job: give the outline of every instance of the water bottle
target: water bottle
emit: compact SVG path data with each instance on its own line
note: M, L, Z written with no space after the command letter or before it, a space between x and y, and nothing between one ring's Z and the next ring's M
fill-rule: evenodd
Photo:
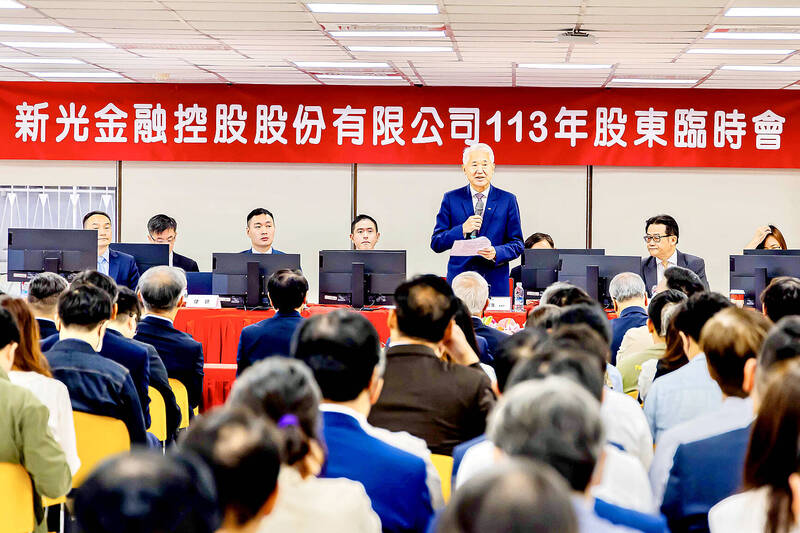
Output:
M516 286L514 290L513 301L513 312L524 312L524 306L525 292L521 282L517 282Z

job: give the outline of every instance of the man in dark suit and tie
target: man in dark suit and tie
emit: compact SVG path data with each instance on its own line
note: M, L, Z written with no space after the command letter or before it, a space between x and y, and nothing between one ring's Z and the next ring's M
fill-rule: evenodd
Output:
M305 301L308 290L308 282L299 270L280 269L269 278L267 285L268 296L272 306L277 313L272 317L246 327L241 331L237 356L237 376L251 365L260 360L275 355L289 357L292 338L296 330L303 321L300 311Z
M474 272L463 272L453 279L452 288L455 295L462 300L470 311L473 328L477 336L486 340L488 349L487 357L481 361L491 365L501 342L510 336L500 331L484 324L482 318L489 302L489 288L485 278Z
M200 272L197 263L192 259L174 252L174 247L177 236L177 223L175 219L164 214L158 214L150 218L147 225L148 235L148 239L151 243L158 244L168 244L170 257L169 265L181 268L186 272Z
M40 340L58 333L55 323L58 298L67 288L67 281L59 275L51 272L44 272L36 275L30 283L28 289L27 301L36 319L39 328Z
M144 305L147 315L139 324L134 339L151 345L155 347L165 366L169 377L176 379L186 386L191 410L200 405L202 400L204 369L204 362L202 344L196 341L189 335L175 328L173 322L179 308L183 303L183 293L187 285L185 273L175 267L157 266L149 269L143 274L138 293Z
M451 249L456 241L483 236L488 238L491 245L479 251L477 256L465 257L451 256L448 262L447 278L448 282L461 272L474 271L482 275L489 283L491 296L509 296L509 262L519 257L523 250L523 241L518 203L514 195L491 185L495 168L493 151L487 144L479 143L466 148L463 155L463 170L470 185L448 192L444 195L431 240L431 247L434 252L440 253Z
M98 257L97 270L111 277L117 284L126 286L135 291L139 278L139 271L133 256L109 249L112 239L112 223L109 215L101 211L93 211L86 214L83 219L83 229L93 229L98 231Z
M650 257L643 259L641 265L641 276L650 295L654 293L655 288L661 281L664 276L664 271L671 266L679 266L694 271L708 289L708 283L705 271L705 263L702 258L681 252L676 248L679 240L679 228L677 222L671 215L656 215L648 219L645 224L646 232L644 238Z
M272 213L266 209L262 208L255 208L247 215L246 222L246 233L251 242L251 248L240 253L269 254L283 254L285 253L273 248L273 243L275 235L275 222Z

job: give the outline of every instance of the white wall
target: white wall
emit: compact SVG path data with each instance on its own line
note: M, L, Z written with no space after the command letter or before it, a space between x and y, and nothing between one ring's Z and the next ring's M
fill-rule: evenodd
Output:
M53 186L57 185L116 186L116 161L50 161L28 160L0 160L0 185L38 185Z
M667 213L675 217L680 227L679 250L705 258L708 278L712 289L727 294L729 287L729 254L740 254L759 226L772 223L782 231L790 248L800 247L800 216L798 212L800 197L800 171L775 169L658 168L642 167L594 167L593 246L606 248L606 254L647 255L643 239L645 220L653 215Z

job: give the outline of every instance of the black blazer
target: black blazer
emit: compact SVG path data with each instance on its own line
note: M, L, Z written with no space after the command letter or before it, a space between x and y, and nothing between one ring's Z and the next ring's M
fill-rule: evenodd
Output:
M182 268L186 272L199 272L199 268L197 263L192 259L173 252L172 263L174 267Z
M160 393L164 399L166 411L167 442L172 442L180 424L182 415L171 387L168 380L169 378L166 368L157 351L153 346L134 339L130 339L131 342L144 348L147 350L150 366L150 385Z
M485 339L488 344L488 354L490 359L489 364L493 361L496 353L501 342L510 336L494 328L484 325L480 319L476 317L471 317L474 329L476 335ZM481 361L485 363L488 361Z
M697 256L687 254L677 251L677 266L687 268L695 272L708 289L709 286L705 271L705 263L703 259ZM645 283L648 294L652 295L654 287L657 285L657 259L651 256L641 260L641 275Z
M153 316L146 316L139 324L134 339L152 345L157 351L165 366L169 377L180 381L187 387L190 408L193 409L201 404L203 391L204 363L202 344L184 332L176 329L169 321Z
M274 316L246 327L241 331L237 354L237 377L241 374L244 370L259 360L275 355L289 357L292 338L295 332L304 319L297 310L286 314L278 311Z
M59 334L54 322L50 320L46 319L37 318L36 321L38 325L39 329L40 336L40 340L42 340L53 335Z

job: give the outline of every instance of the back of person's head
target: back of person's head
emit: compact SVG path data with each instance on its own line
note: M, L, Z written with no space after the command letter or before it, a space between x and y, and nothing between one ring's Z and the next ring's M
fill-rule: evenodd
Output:
M645 233L651 225L664 225L666 229L665 234L668 235L673 235L679 238L679 227L676 221L672 216L665 214L661 214L649 218L645 222Z
M273 307L279 311L286 313L293 311L302 306L304 302L309 288L308 282L300 270L282 269L273 273L268 280L267 287L268 294Z
M705 291L706 287L697 274L690 269L678 266L671 266L665 270L664 275L665 283L667 288L681 291L689 297L695 294Z
M380 342L378 334L373 325L359 313L343 310L338 310L329 313L312 316L301 324L294 339L292 355L303 362L311 369L325 399L338 402L354 401L369 386L380 360Z
M686 302L682 304L683 308L673 317L672 322L676 328L694 341L699 343L702 328L713 316L722 310L733 306L729 299L718 293L708 292L702 292L689 297Z
M48 377L52 377L49 365L40 348L40 338L38 325L27 303L23 299L3 296L0 299L0 306L11 313L18 327L19 338L14 358L14 368L21 371L31 371Z
M74 503L74 512L78 529L82 533L212 533L220 526L220 519L216 503L216 492L211 472L199 458L176 454L163 455L160 451L134 451L112 457L104 462L91 473L76 493Z
M745 365L748 360L756 358L771 324L769 320L761 315L752 311L733 307L720 311L707 321L701 332L700 345L707 359L711 377L718 383L722 392L728 396L745 397L749 394L743 390Z
M538 346L548 338L548 334L544 329L527 327L516 333L501 341L494 356L493 366L496 374L498 388L501 393L505 390L510 374L519 361L530 359L534 354Z
M610 346L612 338L611 324L604 310L598 304L584 303L572 305L563 308L557 322L557 326L583 324L589 326L599 334L606 342Z
M69 328L74 327L92 331L102 322L110 318L112 310L112 299L106 291L92 284L83 284L69 289L60 296L58 304L58 316L62 325Z
M187 286L186 276L182 269L161 265L152 267L143 273L138 284L138 291L147 310L166 311L171 311L176 308Z
M528 315L526 320L525 327L527 328L531 327L546 330L552 329L556 324L561 312L561 308L551 304L540 304L532 309Z
M436 533L579 533L578 524L571 501L571 494L563 478L550 467L542 463L521 458L506 461L487 471L476 476L460 487L438 521Z
M272 356L260 361L249 367L235 381L228 402L232 406L242 406L271 421L282 431L284 439L284 459L289 466L294 465L304 459L311 449L311 440L322 442L320 435L320 419L319 404L322 398L319 388L310 369L302 361L276 356Z
M630 272L624 272L616 275L611 281L609 285L609 293L612 299L619 303L635 300L642 300L646 299L647 295L645 284L640 275Z
M218 508L226 522L232 521L235 526L243 526L252 520L268 514L275 502L277 483L281 462L280 437L272 424L243 408L218 408L194 421L181 440L180 449L195 453L211 468L218 494Z
M452 281L452 289L454 294L465 303L471 315L476 316L481 315L487 304L489 297L489 286L485 279L479 274L475 272L469 271L457 275Z
M74 287L87 284L93 285L105 291L111 299L112 303L115 302L118 292L118 287L113 278L96 270L86 270L77 274L72 280L69 287Z
M554 241L552 237L548 234L540 232L532 233L525 241L523 246L527 249L531 249L535 245L542 242L546 242L550 248L555 248Z
M667 289L653 296L648 306L648 317L653 324L655 331L663 338L666 334L666 328L663 327L663 311L668 304L679 304L686 301L687 297L685 293L674 289Z
M757 359L756 385L759 391L763 390L770 372L774 369L800 356L800 316L788 316L783 318L774 325L765 338Z
M603 337L594 329L588 325L580 324L569 324L559 326L552 331L550 339L562 346L568 346L589 352L595 355L603 361L608 362L610 355L610 349L609 345ZM605 368L605 362L602 366Z
M679 331L675 324L678 315L686 312L685 302L673 305L675 306L670 309L666 317L662 312L662 330L666 330L664 335L666 345L665 352L659 361L659 366L664 368L665 372L670 372L688 363L688 359L684 350L683 341ZM666 322L664 318L670 318Z
M773 322L777 322L782 318L786 316L800 314L800 279L794 277L784 276L774 278L761 294L760 299L767 315Z
M126 286L120 286L118 290L117 299L117 315L116 320L121 322L126 320L130 317L134 317L137 322L141 319L142 311L141 303L136 294L136 293Z
M148 233L152 236L160 234L171 229L176 232L177 228L177 223L175 219L165 214L157 214L150 218L147 224Z
M444 337L447 329L456 311L457 300L449 284L440 277L433 275L422 275L402 283L396 290L394 294L397 325L400 332L409 337L421 339L430 342L440 342Z
M456 326L460 328L464 334L467 342L476 354L480 354L480 351L470 311L462 300L456 298L456 311L453 317L453 320Z
M58 298L68 287L67 281L61 276L55 273L49 272L43 272L36 275L29 283L27 299L28 303L36 310L43 313L54 314L57 306Z
M15 319L9 311L0 306L0 353L3 357L0 361L0 368L6 370L10 370L14 362L14 353L20 341L20 334Z
M600 403L586 389L569 379L558 376L551 376L541 380L530 380L511 387L501 398L490 416L487 433L490 440L507 455L513 457L521 456L541 461L556 469L575 491L584 492L589 484L596 464L602 452L605 437L600 412Z
M583 303L594 303L594 301L585 290L566 282L557 282L546 288L542 294L540 304L551 304L559 307L563 307Z

